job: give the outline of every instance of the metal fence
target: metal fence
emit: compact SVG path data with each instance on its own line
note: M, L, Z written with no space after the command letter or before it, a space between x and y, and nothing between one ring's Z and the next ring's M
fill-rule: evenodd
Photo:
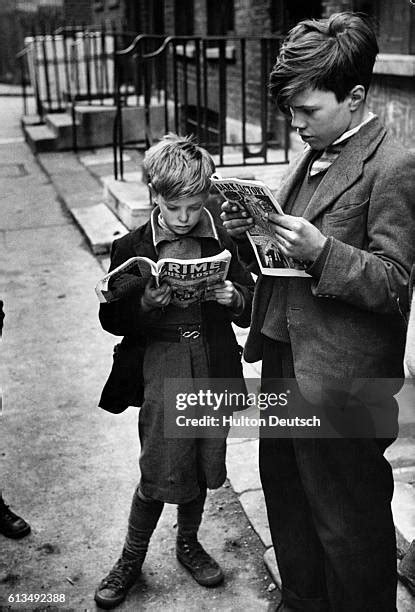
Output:
M278 53L282 37L170 37L139 35L129 47L115 53L115 82L117 111L114 126L114 173L116 178L123 178L123 154L125 149L141 146L145 149L163 134L171 131L194 135L198 141L216 156L218 166L288 163L289 126L286 118L277 111L270 98L267 86L270 71ZM131 141L123 126L128 107L143 108L143 137L141 142Z
M37 114L42 118L45 114L65 111L72 102L81 101L88 104L98 104L115 103L114 71L114 56L117 50L125 48L136 36L136 32L118 31L114 28L92 27L63 27L50 34L34 34L25 38L25 47L17 56L20 61L21 76L23 91L23 101L25 112L27 108L26 88L28 83L32 84L36 101Z

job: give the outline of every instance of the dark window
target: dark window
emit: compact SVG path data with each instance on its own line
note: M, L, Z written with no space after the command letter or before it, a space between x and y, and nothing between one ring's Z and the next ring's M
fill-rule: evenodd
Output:
M272 0L270 8L271 26L273 33L281 33L286 34L288 30L302 20L308 18L320 18L322 15L322 4L321 0Z
M175 0L175 35L190 36L194 34L194 23L193 0Z
M234 0L206 0L207 16L207 35L226 35L234 32Z

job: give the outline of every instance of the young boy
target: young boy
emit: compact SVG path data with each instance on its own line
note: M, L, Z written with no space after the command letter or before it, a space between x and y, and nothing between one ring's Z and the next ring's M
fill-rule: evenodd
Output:
M182 308L170 304L172 289L165 283L158 287L150 280L142 291L137 290L126 297L101 306L100 319L105 330L125 337L118 351L125 351L124 358L117 353L117 360L123 359L137 385L142 381L144 396L139 415L139 433L141 446L140 465L141 478L133 497L127 534L121 557L96 590L95 601L103 608L113 608L121 602L140 573L150 538L162 511L164 502L178 504L177 557L200 585L215 586L224 579L220 567L198 542L197 533L201 521L207 488L216 488L222 485L226 476L225 460L226 438L171 439L163 437L164 411L163 384L165 378L187 379L216 377L242 379L239 348L231 326L232 321L243 327L249 326L253 283L251 277L238 262L232 242L223 229L216 226L210 213L205 207L210 187L210 177L215 170L213 161L209 154L190 139L169 134L145 153L144 166L149 178L154 207L149 222L113 243L110 271L129 258L137 255L146 256L156 261L166 257L189 259L213 256L228 248L233 255L227 280L211 287L212 300ZM144 353L140 367L139 352L130 349L138 345ZM114 387L123 392L120 380L113 380Z
M408 278L414 258L414 194L415 156L395 141L367 107L366 98L378 49L375 35L370 25L357 14L339 13L322 20L307 20L295 26L284 42L270 77L271 93L281 109L291 114L292 124L306 144L277 196L286 215L269 215L283 255L307 262L308 279L260 277L256 285L251 329L244 349L247 362L262 359L262 380L295 377L304 399L332 414L348 409L349 394L330 395L330 386L351 389L354 379L366 381L363 388L375 389L383 416L390 419L390 430L381 437L341 437L337 439L301 439L293 432L292 439L260 439L260 468L272 538L282 580L283 610L350 612L391 612L396 609L396 544L391 508L393 481L391 469L383 454L397 433L397 405L391 391L379 379L397 379L396 389L402 379ZM243 218L230 205L223 206L224 227L239 241L240 252L251 258L243 235L252 220ZM329 397L331 404L322 404L323 397ZM380 398L379 388L386 389Z

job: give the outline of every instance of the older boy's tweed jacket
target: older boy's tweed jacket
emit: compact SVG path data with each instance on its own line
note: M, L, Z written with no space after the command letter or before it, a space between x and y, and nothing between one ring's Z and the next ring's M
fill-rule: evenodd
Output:
M293 279L289 281L287 300L288 329L294 360L295 374L301 388L306 392L311 380L329 376L336 378L352 378L401 377L406 325L403 314L407 309L407 292L408 278L414 258L415 236L415 155L405 150L391 138L376 117L364 126L345 146L337 160L328 170L305 210L304 216L330 238L328 254L321 270L310 268L313 279ZM260 333L273 284L280 281L271 277L261 277L257 283L254 298L251 330L245 347L245 358L251 362L262 359L262 337ZM301 178L312 154L312 150L306 150L294 164L277 197L283 208L293 187Z

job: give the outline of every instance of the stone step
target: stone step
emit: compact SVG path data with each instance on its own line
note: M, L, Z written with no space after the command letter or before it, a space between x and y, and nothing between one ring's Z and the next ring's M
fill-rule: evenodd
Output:
M141 174L137 172L133 172L124 174L124 181L116 181L113 176L102 177L102 182L104 186L104 197L107 205L117 216L124 225L130 230L134 229L148 221L150 215L151 209L150 199L148 187L141 179Z
M95 205L77 208L71 208L70 211L78 225L84 234L92 251L96 255L107 254L110 250L112 243L116 238L120 238L127 233L127 230L103 202Z
M31 114L33 115L23 115L21 119L21 122L22 126L29 126L38 125L42 124L42 120L40 116L36 114Z
M50 113L45 116L45 124L57 136L57 150L69 150L73 148L73 125L71 113L65 112L63 113ZM76 128L79 128L79 121L76 120ZM79 146L82 143L78 143Z
M28 125L23 128L25 139L34 154L44 152L55 151L57 144L57 138L53 131L45 125Z
M107 146L112 144L113 140L113 127L116 110L116 106L86 105L75 105L76 118L79 123L78 135L80 148L93 148L99 146ZM124 142L145 142L145 110L142 106L123 107L123 132ZM164 133L164 107L159 104L150 107L150 118L152 138L156 139L161 137Z

